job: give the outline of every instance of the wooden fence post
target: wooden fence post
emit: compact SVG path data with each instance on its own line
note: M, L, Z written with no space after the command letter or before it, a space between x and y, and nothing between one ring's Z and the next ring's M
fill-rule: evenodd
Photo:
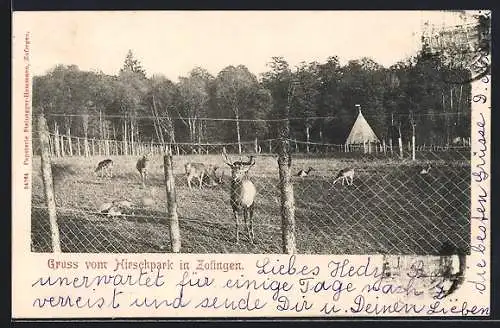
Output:
M110 145L110 141L109 139L105 139L105 150L106 156L110 156L111 154Z
M64 157L66 155L65 151L64 136L65 135L61 134L60 133L59 138L61 153L61 157Z
M48 210L50 225L52 249L53 253L61 253L59 231L57 221L57 217L53 183L51 160L49 148L49 133L47 124L45 119L42 115L38 117L38 127L40 143L41 157L41 166L45 197L46 199Z
M164 156L164 171L166 188L167 200L168 216L172 253L179 253L181 248L181 239L178 219L176 198L175 187L175 178L173 172L172 152L171 147L168 147L168 150Z
M61 151L60 147L59 134L58 130L57 125L58 124L54 123L54 142L56 157L61 157Z
M290 145L288 137L289 133L289 129L288 125L283 129L281 138L278 156L279 175L280 181L281 205L282 227L282 244L283 252L287 254L292 254L296 253L295 219L294 197L293 186L291 179L291 164Z
M403 148L401 134L398 139L398 143L400 155L401 160L403 157Z
M416 141L415 128L415 124L412 124L412 142L411 140L412 146L412 160L414 161L416 160L415 147Z
M80 139L79 137L76 137L77 147L77 152L78 156L81 156L81 152Z

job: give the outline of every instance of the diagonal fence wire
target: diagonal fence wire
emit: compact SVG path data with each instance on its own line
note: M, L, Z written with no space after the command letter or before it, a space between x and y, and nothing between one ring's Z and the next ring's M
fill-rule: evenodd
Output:
M468 253L470 224L468 216L470 205L470 147L416 147L416 162L408 159L410 152L406 149L402 160L397 152L391 153L386 149L378 149L366 154L363 150L344 152L342 146L312 143L308 154L302 141L291 140L293 184L294 190L297 252L308 254L438 254L446 244ZM254 141L244 143L243 154L238 154L238 144L204 144L202 152L184 152L173 156L177 206L182 242L182 253L281 253L281 211L277 157L275 151L277 143L268 148L268 141L256 147ZM149 180L143 188L135 165L139 155L111 156L115 163L112 177L100 177L94 172L98 162L107 156L70 156L53 158L52 168L62 252L171 252L162 153L152 153L149 165ZM233 160L246 160L248 155L256 155L256 164L248 173L257 190L254 221L255 241L251 244L244 229L238 244L235 239L235 223L229 200L230 182L230 170L223 162L220 154L225 149ZM32 251L39 252L50 252L50 234L44 201L39 159L35 155L33 163L32 220ZM187 185L184 165L189 162L217 166L216 175L205 179L201 190L195 178L191 190ZM114 217L98 210L103 204L125 199L133 205ZM354 168L353 184L334 182L339 170ZM309 167L314 168L306 177L299 177L296 173ZM181 145L196 148L199 144Z

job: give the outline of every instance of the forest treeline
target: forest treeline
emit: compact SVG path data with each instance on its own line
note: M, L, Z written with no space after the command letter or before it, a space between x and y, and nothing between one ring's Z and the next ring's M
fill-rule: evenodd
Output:
M86 138L163 143L190 142L194 143L233 142L277 138L281 119L289 117L291 138L305 141L343 144L358 114L357 103L361 106L363 114L379 138L387 139L392 126L400 128L404 140L411 135L412 121L415 125L418 143L438 144L449 143L456 137L468 137L470 133L471 85L446 82L468 80L470 73L464 69L452 69L443 64L438 57L421 53L387 68L368 58L352 60L341 66L337 57L331 56L323 63L305 62L293 67L282 57L273 57L268 64L268 70L258 76L242 65L225 67L215 77L202 67L195 67L175 83L159 73L148 77L139 60L129 51L118 75L110 75L94 71L83 71L74 65L57 65L45 74L33 77L33 113L44 112L51 132Z

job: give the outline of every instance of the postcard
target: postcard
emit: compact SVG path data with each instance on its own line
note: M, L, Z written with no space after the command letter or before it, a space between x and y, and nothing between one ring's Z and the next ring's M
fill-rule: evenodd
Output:
M13 12L12 203L12 318L224 318L454 317L490 315L491 27L491 11L99 11Z

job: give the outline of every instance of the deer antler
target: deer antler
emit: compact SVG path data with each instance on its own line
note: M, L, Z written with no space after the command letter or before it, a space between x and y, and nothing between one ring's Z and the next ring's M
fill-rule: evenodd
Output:
M229 161L229 160L226 153L225 149L223 149L222 154L223 159L224 163L230 166L234 165Z
M255 157L253 156L249 156L250 167L253 167L255 164Z

